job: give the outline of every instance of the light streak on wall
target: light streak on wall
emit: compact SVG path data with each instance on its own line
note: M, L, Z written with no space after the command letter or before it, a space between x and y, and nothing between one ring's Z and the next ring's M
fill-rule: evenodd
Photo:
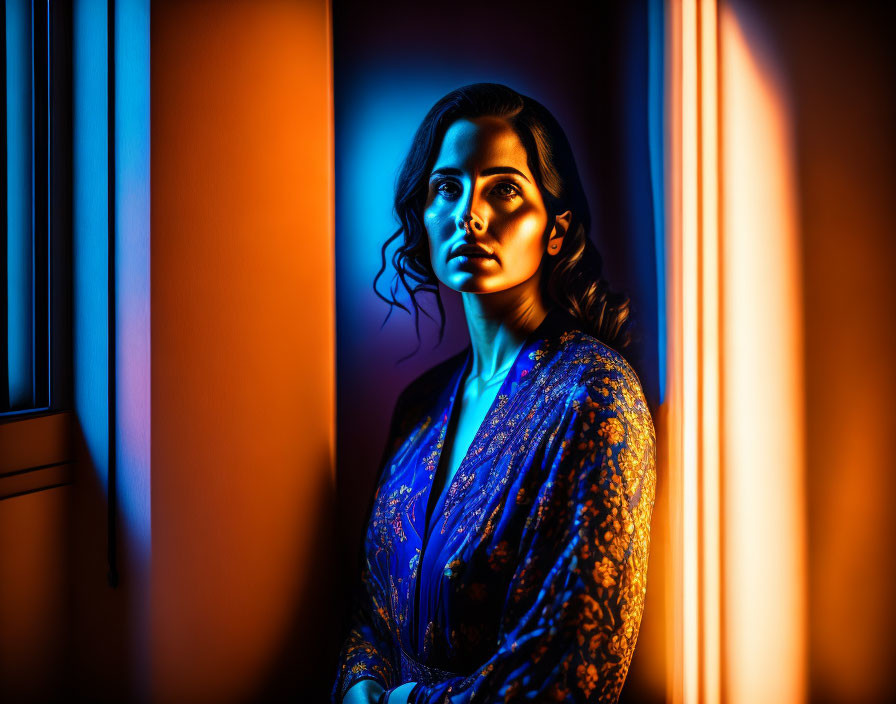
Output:
M667 88L666 111L668 150L667 193L667 277L668 285L667 306L668 336L667 395L665 425L657 428L658 437L665 439L668 477L667 509L669 537L667 550L670 560L665 594L667 621L666 633L667 701L677 704L682 703L684 689L683 602L681 586L683 574L682 547L682 467L681 444L682 418L682 315L682 256L682 180L679 176L682 170L682 16L681 3L670 0L667 9Z
M150 139L149 0L117 0L115 22L116 80L115 218L116 248L116 352L117 432L116 444L119 491L121 506L137 563L148 566L150 549L149 461L150 457L150 251Z
M699 0L700 172L700 314L701 330L699 335L701 387L699 398L701 421L701 524L700 539L701 560L700 607L702 676L700 685L701 701L707 704L717 704L721 697L721 600L720 507L721 495L720 440L720 365L719 308L720 292L719 269L719 165L717 19L716 0Z
M121 537L124 574L132 581L131 607L135 636L133 640L133 673L139 690L148 691L150 682L149 651L149 586L151 555L151 491L150 460L151 456L150 231L150 0L115 0L114 18L115 84L114 166L115 208L115 379L115 460L116 496L124 529Z
M108 211L107 188L107 64L106 47L107 25L106 4L100 0L80 0L73 5L73 128L77 138L73 143L73 340L74 402L80 429L92 467L105 489L108 481L109 446L108 397L107 261L108 255L107 216Z
M700 274L698 257L700 216L699 189L699 84L698 25L697 4L692 0L687 0L681 3L681 222L681 389L681 522L682 526L681 577L682 618L683 700L688 703L696 701L699 682L699 547L698 542L699 520L699 337L699 291L697 287Z
M667 586L671 621L667 630L667 659L670 669L668 700L689 703L698 701L701 677L700 546L701 508L700 476L701 426L701 306L700 236L703 220L701 210L701 116L699 6L695 0L668 3L668 96L667 115L669 135L668 212L669 296L669 381L667 438L669 463L669 504L672 574Z
M764 701L786 703L803 701L806 695L805 538L803 381L800 273L791 117L781 86L775 83L771 57L757 55L730 4L721 5L719 26L722 148L722 326L724 514L724 631L726 700L733 704Z
M668 594L674 605L668 630L669 699L674 702L800 702L805 696L805 563L800 279L789 111L766 65L757 60L730 7L712 0L684 0L668 3L669 128L670 382L668 431L672 573Z

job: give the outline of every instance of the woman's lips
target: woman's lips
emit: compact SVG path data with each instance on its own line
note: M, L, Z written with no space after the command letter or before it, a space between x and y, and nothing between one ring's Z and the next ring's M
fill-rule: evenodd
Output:
M489 268L487 263L496 261L495 257L488 255L462 253L453 257L454 265L463 269L468 269Z
M474 245L467 245L459 248L454 252L450 258L464 257L470 259L476 258L479 259L495 259L494 255L481 248Z
M491 261L495 261L494 257L488 255L472 254L463 253L453 257L453 261L459 266L463 266L470 265L479 266Z

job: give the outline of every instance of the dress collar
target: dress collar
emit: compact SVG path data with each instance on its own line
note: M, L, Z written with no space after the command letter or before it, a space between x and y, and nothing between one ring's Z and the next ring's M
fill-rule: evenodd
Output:
M569 330L579 327L578 322L573 316L563 309L555 306L550 309L539 325L528 334L506 376L499 395L529 373L534 365L533 353L541 347L548 340L552 339ZM461 364L454 377L453 384L452 402L460 380L472 363L472 343L468 343L461 357Z

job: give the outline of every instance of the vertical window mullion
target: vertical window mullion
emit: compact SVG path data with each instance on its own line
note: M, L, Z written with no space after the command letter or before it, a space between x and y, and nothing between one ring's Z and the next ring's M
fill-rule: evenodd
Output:
M10 407L9 362L8 348L10 331L8 324L9 293L8 270L8 235L7 188L8 160L7 155L7 79L6 1L4 2L0 19L0 81L4 98L3 108L0 112L0 162L2 166L0 177L0 218L2 222L3 239L0 243L0 288L3 292L5 301L0 308L0 412L7 411Z

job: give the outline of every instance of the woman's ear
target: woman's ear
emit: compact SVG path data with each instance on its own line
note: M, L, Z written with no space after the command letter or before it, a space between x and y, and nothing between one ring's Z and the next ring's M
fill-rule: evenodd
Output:
M549 255L554 255L558 254L562 247L564 237L569 227L571 220L571 211L567 211L555 217L555 224L550 236L547 251Z

